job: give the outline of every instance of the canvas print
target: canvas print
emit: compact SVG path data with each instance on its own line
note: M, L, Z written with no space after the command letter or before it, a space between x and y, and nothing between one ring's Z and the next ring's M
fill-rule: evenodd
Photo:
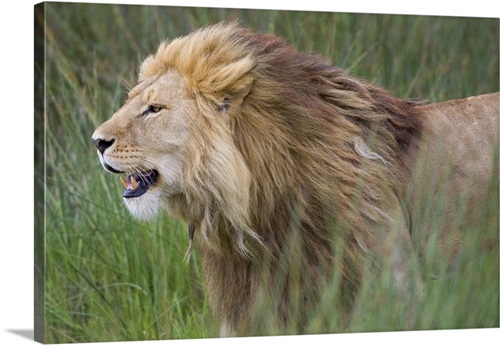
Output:
M35 339L43 343L67 343L431 330L499 327L498 133L499 107L499 18L476 18L297 11L69 3L48 3L35 6Z

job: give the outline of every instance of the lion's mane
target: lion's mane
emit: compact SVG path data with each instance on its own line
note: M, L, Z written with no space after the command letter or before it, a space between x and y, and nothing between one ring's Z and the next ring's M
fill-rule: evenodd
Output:
M190 121L192 129L186 151L183 178L183 194L171 198L168 205L170 211L195 227L196 244L202 254L208 292L212 307L225 327L244 332L249 323L248 316L259 285L265 284L272 301L285 322L290 312L291 289L286 289L298 280L301 292L314 295L305 285L325 278L333 264L336 243L342 241L342 273L347 283L344 293L349 295L358 283L362 265L363 249L372 240L374 223L389 218L380 203L386 191L400 192L405 178L405 156L418 140L421 129L419 118L413 114L415 103L393 97L383 90L351 76L344 70L334 67L326 58L297 51L281 39L271 35L252 33L234 24L208 27L161 45L156 53L145 60L140 71L140 81L147 80L174 68L185 78L198 107L196 114ZM261 280L264 265L268 271L268 278Z

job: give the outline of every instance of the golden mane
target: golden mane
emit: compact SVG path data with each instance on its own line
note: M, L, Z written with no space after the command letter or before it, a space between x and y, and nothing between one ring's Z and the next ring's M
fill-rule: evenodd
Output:
M415 103L393 97L381 89L349 76L347 72L334 66L325 58L296 51L283 40L271 35L252 33L234 24L221 24L201 29L189 35L161 45L156 53L145 60L140 71L140 82L153 79L171 69L177 70L186 81L198 106L200 117L193 122L191 142L187 147L189 164L184 173L185 196L173 198L169 203L170 211L200 228L204 240L197 243L206 258L208 292L215 310L223 320L229 320L235 326L247 311L243 303L241 314L234 315L233 302L220 295L227 270L213 256L240 262L242 272L250 272L246 261L251 254L266 257L271 263L279 261L290 244L291 233L298 230L306 263L301 279L317 279L314 267L332 267L333 238L344 238L346 245L343 273L352 286L357 285L362 263L363 248L372 242L374 223L391 218L380 206L384 193L390 190L400 192L405 174L404 155L418 141L422 125L414 112ZM231 282L233 289L249 289L236 282ZM224 126L221 117L227 118L231 126ZM338 234L332 235L332 226Z

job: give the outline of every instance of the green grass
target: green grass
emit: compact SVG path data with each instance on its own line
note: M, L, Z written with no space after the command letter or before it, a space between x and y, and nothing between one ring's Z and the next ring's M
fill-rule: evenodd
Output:
M140 62L157 48L160 41L184 34L202 25L236 19L253 30L271 32L284 37L299 49L328 56L337 66L350 70L352 74L382 86L399 96L437 101L499 91L499 23L497 19L483 19L248 10L126 6L48 3L45 12L46 34L46 79L37 81L45 84L46 187L45 268L45 341L51 343L215 337L218 333L203 291L203 273L196 251L188 264L182 262L188 242L186 225L170 219L165 213L152 223L141 223L130 218L121 200L122 188L117 178L104 173L98 162L91 139L94 129L120 107L129 88L133 85ZM498 243L498 180L492 187L492 207L485 210L480 222L468 226L464 243L468 250L458 260L459 264L442 278L427 282L424 297L415 307L412 320L412 329L482 328L499 326L498 244L487 252L480 250L484 239ZM358 307L347 324L331 307L319 308L307 323L307 331L313 333L401 330L409 306L396 302L387 274L383 270L381 277L362 286ZM332 306L336 284L335 280L323 297L323 306ZM423 272L435 266L436 250L431 250L424 259ZM42 124L37 122L36 132L41 135ZM38 145L39 156L44 149ZM271 335L276 330L266 329Z

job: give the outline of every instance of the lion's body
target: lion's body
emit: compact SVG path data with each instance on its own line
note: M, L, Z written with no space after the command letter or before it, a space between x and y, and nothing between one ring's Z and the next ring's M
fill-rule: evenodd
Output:
M383 90L351 77L322 58L298 52L276 37L252 33L233 25L217 25L161 45L156 55L147 58L141 68L139 85L131 91L128 101L111 119L96 130L94 137L99 143L103 165L115 172L157 171L159 177L143 196L125 199L130 211L138 217L149 218L162 203L171 214L191 224L206 276L206 288L212 308L221 323L223 334L247 334L252 328L252 310L262 292L283 323L300 322L295 316L314 302L322 287L332 276L334 261L340 256L339 265L344 282L341 293L349 306L362 277L365 256L374 254L388 260L392 265L396 284L405 296L419 291L419 281L410 266L415 237L420 240L427 236L414 235L427 225L416 220L425 211L421 205L429 196L420 185L438 184L451 179L445 192L447 198L459 198L470 212L481 204L481 196L486 194L491 175L498 172L494 162L496 151L499 94L427 106L393 97ZM454 210L451 203L445 207L452 219ZM471 182L475 188L464 189Z
M466 219L471 220L481 208L488 195L492 176L498 172L499 93L433 104L416 108L418 116L422 119L423 126L422 130L423 136L419 145L419 150L412 153L408 158L415 163L412 169L412 177L406 188L406 198L413 225L409 223L415 245L421 250L425 249L429 230L433 231L433 226L427 222L438 217L442 223L440 227L442 232L441 241L455 247L459 243L461 223Z

